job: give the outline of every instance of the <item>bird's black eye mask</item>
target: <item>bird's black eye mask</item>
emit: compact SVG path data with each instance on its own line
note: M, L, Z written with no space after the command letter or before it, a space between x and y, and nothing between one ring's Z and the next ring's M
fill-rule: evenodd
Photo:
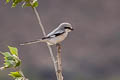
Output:
M64 29L74 30L72 29L74 28L68 27L64 27Z

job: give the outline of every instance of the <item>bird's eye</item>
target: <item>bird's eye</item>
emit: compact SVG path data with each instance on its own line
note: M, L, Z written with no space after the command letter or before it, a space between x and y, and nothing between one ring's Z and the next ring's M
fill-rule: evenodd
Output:
M72 29L69 27L63 27L66 29Z
M63 27L66 29L73 30L73 28L69 27Z

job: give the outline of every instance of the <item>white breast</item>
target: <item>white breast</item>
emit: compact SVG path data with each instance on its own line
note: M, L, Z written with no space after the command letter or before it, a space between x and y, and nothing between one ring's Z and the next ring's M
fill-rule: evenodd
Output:
M68 33L65 33L61 35L50 39L47 43L50 45L53 45L61 42L67 37Z

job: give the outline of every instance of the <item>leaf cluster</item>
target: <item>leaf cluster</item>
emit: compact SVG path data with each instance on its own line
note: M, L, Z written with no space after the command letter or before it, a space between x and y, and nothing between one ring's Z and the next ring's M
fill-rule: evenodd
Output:
M19 60L18 52L17 48L8 46L10 52L1 52L1 53L4 57L4 66L0 68L0 69L11 68L15 68L19 66L20 66L21 62L20 58Z
M20 6L25 7L37 7L38 5L38 1L36 0L6 0L6 3L12 2L12 7L16 7L17 5L21 3L22 5Z
M2 67L0 67L1 70L9 68L13 68L17 69L18 67L18 70L14 72L10 72L10 74L7 74L10 76L14 78L14 80L29 80L25 78L22 72L19 68L19 67L21 64L21 60L19 58L18 53L18 49L14 47L8 46L9 50L9 52L0 52L4 57L4 66Z
M15 80L29 80L25 78L22 72L23 71L17 71L15 72L10 72L9 76L13 77Z

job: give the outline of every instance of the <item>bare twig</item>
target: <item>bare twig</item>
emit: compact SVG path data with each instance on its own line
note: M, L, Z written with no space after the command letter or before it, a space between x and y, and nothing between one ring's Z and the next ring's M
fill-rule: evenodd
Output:
M58 80L63 80L62 71L62 62L61 49L61 45L59 44L55 45L57 46L57 62L58 72L57 70L58 74Z
M57 70L58 72L57 65L54 55L53 54L53 52L51 46L50 46L47 44L51 57L51 58L53 62L54 66L57 78L58 80L58 75ZM34 6L33 11L34 11L38 21L41 28L44 36L46 36L46 33L41 21L40 17L36 8Z
M37 19L42 30L44 36L46 36L46 33L41 21L40 17L36 8L34 7L33 9L37 18Z

